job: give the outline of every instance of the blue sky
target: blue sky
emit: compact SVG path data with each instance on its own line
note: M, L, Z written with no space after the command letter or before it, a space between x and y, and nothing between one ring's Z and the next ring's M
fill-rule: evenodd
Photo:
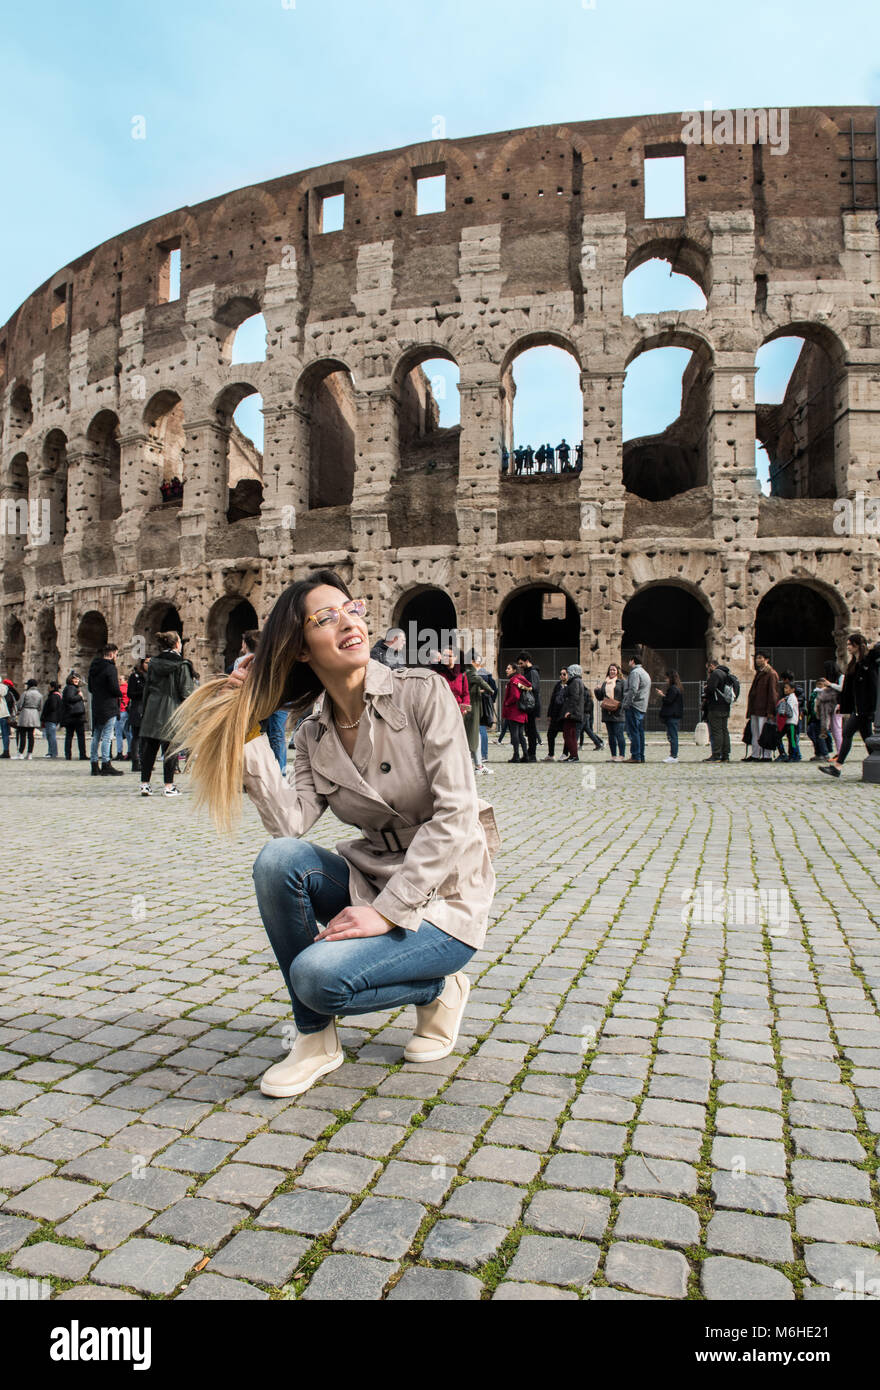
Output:
M0 222L0 323L47 277L92 246L154 216L232 189L323 163L431 139L438 116L450 138L539 124L692 109L880 102L880 9L875 0L847 0L838 42L825 41L838 21L824 0L742 0L735 6L677 10L649 0L435 0L185 0L150 0L134 5L112 0L41 0L40 5L4 5L1 102L7 215ZM660 387L628 388L627 434L645 434L669 408L669 379ZM540 418L522 426L539 437L578 434L562 400L552 399L557 372L544 372ZM145 118L146 139L132 140L132 121Z

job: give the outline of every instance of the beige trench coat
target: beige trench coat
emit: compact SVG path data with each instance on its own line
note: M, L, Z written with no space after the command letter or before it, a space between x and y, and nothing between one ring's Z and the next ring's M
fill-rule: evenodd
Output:
M392 670L371 658L365 672L365 710L351 758L342 745L335 728L329 699L322 695L320 708L300 725L295 738L296 757L293 786L284 779L265 735L246 743L244 758L244 786L272 837L304 837L327 807L342 821L359 828L361 837L336 845L350 869L349 891L352 905L370 905L396 925L415 931L423 919L470 946L482 946L496 884L490 856L500 843L492 808L478 798L461 712L445 680L431 671L407 668Z

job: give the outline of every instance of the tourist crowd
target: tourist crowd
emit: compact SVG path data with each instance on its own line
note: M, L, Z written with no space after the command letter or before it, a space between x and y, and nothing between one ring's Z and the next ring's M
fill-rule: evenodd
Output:
M152 795L151 776L161 754L165 795L178 795L174 778L186 754L169 754L169 720L199 681L190 661L183 657L180 633L158 633L159 654L137 661L127 679L119 680L118 647L109 642L91 663L84 686L80 672L70 671L64 687L52 680L45 697L31 678L20 694L9 677L0 683L0 733L3 759L33 760L36 730L44 730L47 759L59 758L58 731L64 732L64 758L71 760L75 741L80 761L90 761L92 776L120 776L113 762L126 762L141 778L141 795ZM789 669L777 674L766 652L758 650L742 716L743 762L802 762L801 734L811 743L820 772L839 778L857 733L866 743L873 730L877 703L880 643L870 647L861 633L852 633L847 641L848 661L844 673L830 660L808 691ZM680 729L685 714L683 685L677 671L670 668L656 688L637 651L622 665L613 662L595 684L587 680L579 663L561 668L547 703L546 750L542 761L578 762L586 738L597 752L606 746L594 726L594 699L605 731L611 762L645 763L645 721L653 698L669 744L665 763L678 762ZM446 681L463 717L475 775L487 776L490 731L499 746L509 737L512 764L536 763L542 738L537 722L542 718L541 675L529 651L523 650L496 680L476 651L458 652L451 648L431 653L431 667ZM730 724L741 696L740 683L725 662L709 660L701 700L702 739L709 744L708 763L731 762ZM280 708L261 724L283 773L287 767L287 712ZM392 668L406 664L404 635L394 628L371 649L373 658ZM259 631L245 632L239 655L226 666L229 672L257 647ZM90 750L86 753L86 724L91 728ZM14 730L16 751L9 752Z

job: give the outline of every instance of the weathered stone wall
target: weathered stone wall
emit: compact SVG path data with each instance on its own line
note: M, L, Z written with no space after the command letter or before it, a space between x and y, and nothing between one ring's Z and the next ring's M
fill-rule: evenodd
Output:
M618 654L626 602L645 586L670 582L696 595L708 613L707 645L744 674L751 659L756 606L773 585L797 581L821 591L834 611L838 642L850 624L875 635L880 622L875 538L834 534L830 498L762 499L755 474L754 353L770 337L793 331L825 355L824 446L837 498L877 492L880 463L880 254L875 211L853 212L845 162L851 117L861 129L874 120L868 108L803 108L790 112L790 150L776 157L766 145L683 145L679 114L574 124L429 143L306 171L169 213L107 242L59 271L29 297L0 332L0 501L49 508L50 535L1 535L3 660L42 671L51 618L62 670L87 655L98 613L121 644L143 629L143 613L173 603L203 672L217 667L226 615L245 598L262 620L283 584L315 563L335 563L368 598L376 630L390 623L412 592L434 585L448 593L465 628L495 628L505 601L526 585L555 585L567 591L581 615L581 660L592 669ZM501 446L509 438L511 361L524 348L545 342L565 347L579 363L584 404L583 471L574 477L520 482L500 478ZM674 440L699 449L699 472L678 495L653 503L625 492L620 398L626 366L642 351L667 344L695 351ZM412 431L412 370L434 356L453 360L460 370L461 428L430 437L423 471L420 444L401 471L400 429ZM266 424L261 515L228 521L232 408L250 390L262 394ZM667 256L705 289L707 309L624 317L620 287L627 272L653 255ZM681 218L644 219L644 155L661 151L685 154L687 213ZM337 498L313 470L322 428L332 451L351 451L351 497ZM266 361L231 365L234 328L257 310L267 319ZM447 211L417 217L414 170L439 167L447 173ZM320 233L320 194L342 187L346 204L343 230ZM181 298L159 303L167 245L181 245ZM157 484L176 472L186 479L183 503L161 508ZM328 418L327 391L335 392L335 425Z

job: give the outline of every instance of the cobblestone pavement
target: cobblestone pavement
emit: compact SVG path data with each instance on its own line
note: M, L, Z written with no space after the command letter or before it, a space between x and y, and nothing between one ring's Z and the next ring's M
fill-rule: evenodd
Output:
M880 790L859 783L860 759L834 784L807 766L698 766L706 750L687 748L678 767L662 765L665 747L650 742L645 768L609 764L603 752L572 766L506 767L507 749L492 748L495 778L483 780L504 833L492 930L468 968L474 987L457 1051L439 1064L402 1064L414 1010L349 1018L341 1030L349 1061L296 1101L264 1099L256 1087L261 1070L285 1052L286 994L258 920L249 869L266 835L249 805L239 834L224 844L192 810L191 798L140 800L134 778L92 780L80 764L0 763L6 870L0 899L0 1266L55 1297L226 1299L824 1299L880 1293L876 1152L880 1121ZM340 827L326 818L315 838L332 846Z

